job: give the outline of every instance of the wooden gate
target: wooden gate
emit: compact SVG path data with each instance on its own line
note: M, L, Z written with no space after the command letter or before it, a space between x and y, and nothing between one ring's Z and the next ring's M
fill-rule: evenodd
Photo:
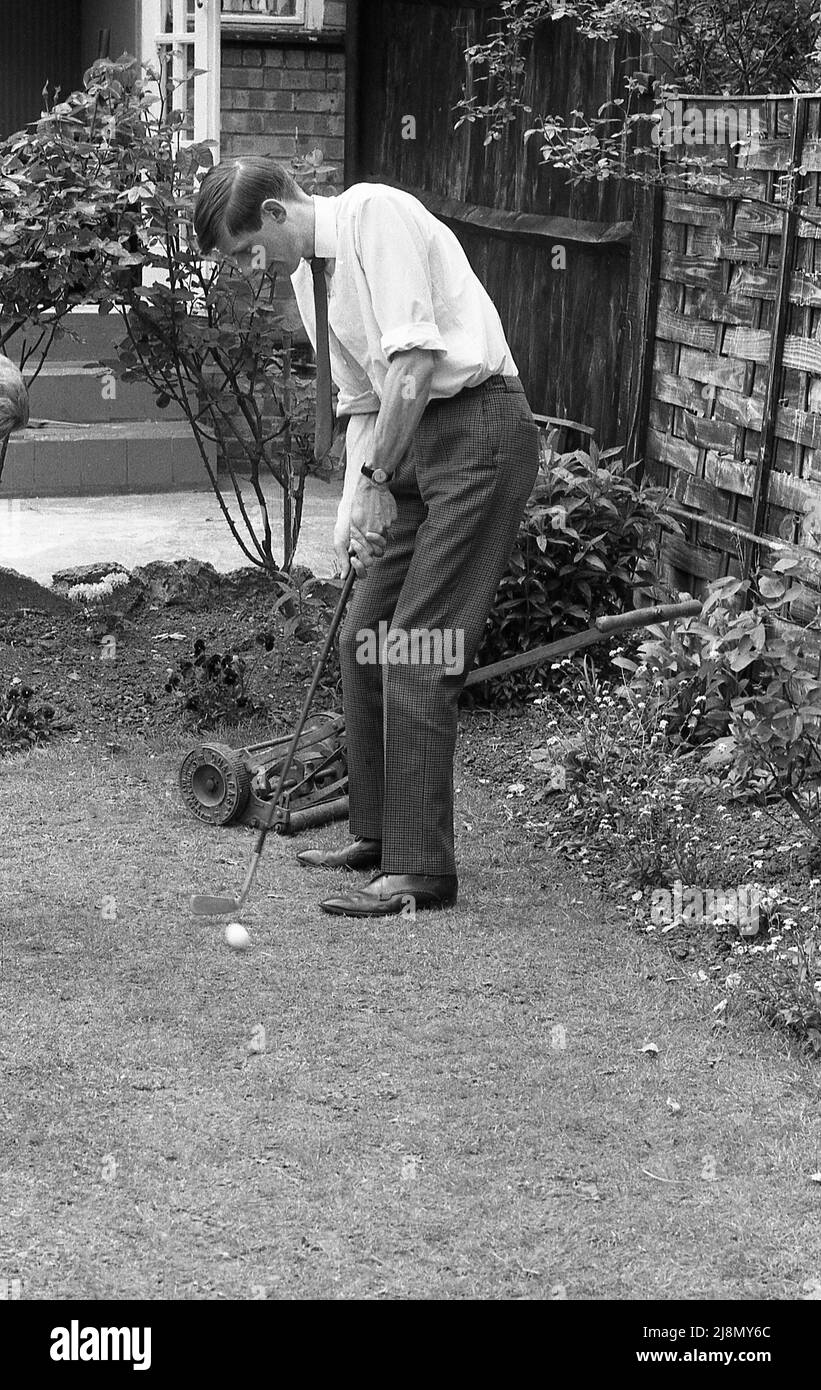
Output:
M521 119L510 126L503 140L484 145L485 128L479 122L453 130L459 113L453 112L466 78L465 48L486 38L498 23L498 6L434 0L364 0L359 4L355 59L359 72L353 97L359 117L348 145L346 179L386 182L410 191L453 229L498 309L533 410L586 423L608 445L624 434L619 389L629 343L626 315L634 187L619 180L570 187L566 173L539 165L535 141L525 146ZM574 35L572 23L560 22L539 29L527 62L524 99L537 112L569 115L574 106L590 113L623 91L624 75L638 67L638 46L634 41L593 44Z

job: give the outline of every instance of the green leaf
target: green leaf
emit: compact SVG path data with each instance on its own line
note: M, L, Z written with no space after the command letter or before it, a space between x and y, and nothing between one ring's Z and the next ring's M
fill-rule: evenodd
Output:
M765 574L758 578L758 589L764 599L777 599L783 597L786 590L786 581L776 577Z

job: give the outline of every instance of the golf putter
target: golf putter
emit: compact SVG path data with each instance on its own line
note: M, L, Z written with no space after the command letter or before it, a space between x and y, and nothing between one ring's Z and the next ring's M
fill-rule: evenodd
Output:
M191 910L196 915L215 916L238 913L249 893L258 867L265 839L275 820L277 807L301 737L319 681L321 677L355 579L355 572L352 565L342 588L326 639L314 670L312 680L304 701L299 719L284 758L276 790L267 807L240 895L236 898L194 895L191 900Z

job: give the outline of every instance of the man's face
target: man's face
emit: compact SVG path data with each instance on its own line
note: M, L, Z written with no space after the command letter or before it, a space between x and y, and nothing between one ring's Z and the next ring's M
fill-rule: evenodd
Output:
M259 229L233 237L223 232L218 245L220 252L235 263L241 271L247 274L266 270L273 273L294 274L302 258L293 217L289 215L289 205L271 199L262 204L262 224Z

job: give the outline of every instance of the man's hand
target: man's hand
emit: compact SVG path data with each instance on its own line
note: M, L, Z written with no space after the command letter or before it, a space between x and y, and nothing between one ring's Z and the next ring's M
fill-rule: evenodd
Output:
M350 565L350 501L343 497L339 505L333 538L333 546L340 572L343 579L347 575Z
M389 531L397 516L397 503L386 486L373 484L363 476L359 477L352 501L346 537L345 518L340 508L334 538L334 545L343 578L351 563L358 577L364 577L368 569L385 551Z
M348 457L344 490L334 533L334 547L342 576L346 576L350 566L349 550L355 551L354 570L361 578L374 560L384 553L388 531L398 515L395 499L385 486L374 484L357 471L364 461L392 473L401 465L411 447L415 430L429 400L434 368L434 352L429 350L409 349L394 353L386 376L380 408L366 447L360 444L364 436L359 428L357 434L358 446Z

